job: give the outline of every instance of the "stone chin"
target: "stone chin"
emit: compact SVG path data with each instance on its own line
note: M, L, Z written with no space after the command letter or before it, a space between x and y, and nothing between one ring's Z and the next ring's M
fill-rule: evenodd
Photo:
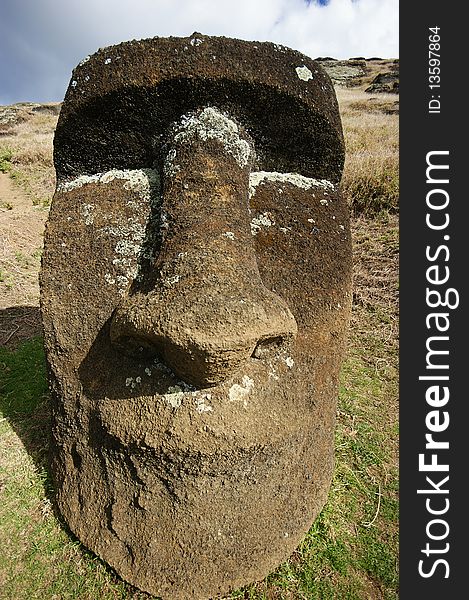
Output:
M176 384L163 395L140 395L133 389L134 396L112 399L106 397L91 399L82 395L76 407L81 413L79 426L67 416L57 417L63 407L74 403L62 395L55 408L58 426L54 432L53 465L58 505L70 528L85 545L103 558L126 580L151 593L169 598L208 598L264 577L293 552L326 501L333 470L333 435L335 418L334 381L316 393L317 376L307 377L314 367L310 360L297 367L292 356L273 360L267 365L247 367L244 373L218 386L196 391L180 391Z

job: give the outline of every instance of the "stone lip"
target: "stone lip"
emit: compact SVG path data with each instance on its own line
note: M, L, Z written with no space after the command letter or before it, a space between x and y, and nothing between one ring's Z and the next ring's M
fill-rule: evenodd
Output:
M58 180L118 168L132 169L155 166L155 154L164 144L168 128L185 113L207 106L215 106L236 118L253 138L258 156L256 170L295 172L310 177L325 178L335 182L340 180L344 159L343 134L335 95L330 78L320 64L294 50L268 42L254 42L195 34L186 38L156 38L128 42L101 49L78 65L73 72L59 120L54 145L54 159Z

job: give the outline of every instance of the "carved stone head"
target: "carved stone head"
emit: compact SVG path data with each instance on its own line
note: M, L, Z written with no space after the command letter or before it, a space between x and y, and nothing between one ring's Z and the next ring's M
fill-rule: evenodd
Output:
M75 68L63 105L53 145L58 184L47 224L41 278L41 304L53 405L52 466L59 508L74 534L128 581L142 589L170 600L208 598L264 577L293 552L325 502L332 475L337 387L351 302L351 245L347 207L338 190L344 159L343 138L337 103L330 80L318 64L299 53L281 46L193 34L190 38L158 38L129 42L100 50Z

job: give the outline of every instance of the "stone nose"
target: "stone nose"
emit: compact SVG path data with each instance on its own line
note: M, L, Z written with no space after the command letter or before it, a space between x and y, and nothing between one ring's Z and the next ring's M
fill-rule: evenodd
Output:
M127 297L116 310L111 321L111 340L127 350L143 348L152 349L182 379L199 387L218 384L239 370L252 355L261 356L264 346L287 344L296 334L297 324L285 301L262 284L251 236L248 200L249 174L253 150L248 138L233 121L215 109L207 108L186 118L173 132L164 168L162 215L162 246L153 269L151 285Z

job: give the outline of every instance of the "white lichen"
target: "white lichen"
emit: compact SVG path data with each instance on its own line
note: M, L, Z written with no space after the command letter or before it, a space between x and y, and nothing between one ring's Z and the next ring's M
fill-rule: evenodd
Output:
M116 282L114 278L113 278L111 274L107 273L104 275L104 279L106 283L110 285L114 285Z
M271 364L273 363L269 363L270 370L268 372L269 377L277 381L280 379L278 375L277 376L277 371L273 365Z
M251 155L251 148L247 141L240 137L238 125L232 120L218 110L212 107L208 107L199 113L183 117L174 137L175 142L182 142L198 138L204 141L211 139L220 142L224 147L227 152L233 156L241 168L247 165Z
M114 278L107 274L105 277L107 283L115 282L121 295L126 291L130 282L136 278L138 273L138 258L142 253L143 246L145 239L145 225L129 217L126 223L119 226L104 226L99 231L99 235L103 235L116 238L114 249L116 256L111 262L118 271Z
M242 401L245 408L247 405L247 398L249 394L254 386L254 381L246 375L244 375L241 384L235 384L230 387L229 394L229 400L232 402Z
M145 199L149 199L152 186L159 185L158 171L149 169L127 170L119 170L115 169L106 172L89 175L82 175L70 181L57 183L57 192L67 192L91 183L107 184L117 179L122 179L126 181L123 188L138 192L141 197Z
M179 275L175 275L170 277L165 280L165 283L170 286L175 284L175 283L179 282L180 278L180 276Z
M141 377L137 376L136 378L131 377L127 377L125 381L125 383L126 387L130 387L131 389L135 389L137 385L139 385L141 382Z
M235 237L235 234L233 232L229 231L226 232L222 234L222 236L234 241Z
M168 392L163 396L166 401L172 408L176 408L180 407L184 398L184 393L179 386L173 386L168 388Z
M82 66L87 62L90 60L90 55L89 55L82 59L82 60L78 65L78 66Z
M201 395L194 394L194 398L197 412L201 413L212 412L214 408L205 402L211 400L211 393L205 393Z
M286 363L287 367L291 369L294 365L294 359L288 356L284 358L284 362Z
M104 62L105 66L106 65L110 64L112 59L110 58L106 58Z
M92 225L94 222L93 212L95 208L95 206L91 204L85 204L81 206L81 211L84 218L84 221L86 225Z
M175 163L176 153L176 149L170 149L165 159L163 167L164 174L168 177L172 177L177 174L180 170L180 166Z
M328 180L324 179L319 180L312 178L306 177L296 173L285 173L261 171L251 172L249 176L249 194L251 198L255 194L257 186L265 182L265 181L285 184L287 183L306 190L313 188L319 188L328 189L332 191L335 189L335 185Z
M313 75L309 68L304 65L300 67L296 67L296 72L298 77L302 80L307 82L308 81L313 78Z
M275 224L275 222L271 214L266 212L259 215L251 220L251 231L252 235L256 235L261 228L262 227L269 227Z

